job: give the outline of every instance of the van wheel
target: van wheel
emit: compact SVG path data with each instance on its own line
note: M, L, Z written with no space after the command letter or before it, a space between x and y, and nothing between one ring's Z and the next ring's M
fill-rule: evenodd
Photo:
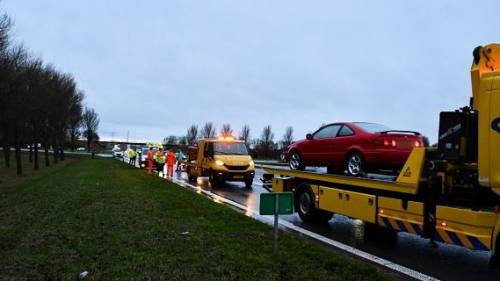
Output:
M304 170L305 167L303 163L300 155L297 151L293 151L290 156L289 161L289 167L293 170Z
M213 188L218 187L223 184L222 183L220 180L219 181L213 172L210 172L209 175L209 180L210 186Z
M309 222L324 223L329 221L333 217L333 213L321 210L320 210L315 207L314 196L307 188L304 188L299 191L297 201L299 217L305 222Z
M245 183L245 188L250 189L252 188L253 180L253 178L246 180Z

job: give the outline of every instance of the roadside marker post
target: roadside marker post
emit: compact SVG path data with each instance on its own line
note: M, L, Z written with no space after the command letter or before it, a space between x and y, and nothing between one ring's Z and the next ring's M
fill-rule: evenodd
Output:
M276 192L272 193L260 193L260 207L259 211L260 215L274 215L274 230L273 249L273 253L277 252L278 233L279 219L279 215L289 214L293 213L293 192Z

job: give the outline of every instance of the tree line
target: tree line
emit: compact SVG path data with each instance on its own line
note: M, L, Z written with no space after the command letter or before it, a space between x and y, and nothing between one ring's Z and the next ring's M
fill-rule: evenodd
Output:
M276 158L280 152L294 142L293 127L287 127L284 134L280 140L275 142L275 135L270 125L268 125L263 128L259 138L251 138L250 129L250 125L243 125L238 134L236 136L230 124L223 124L218 134L217 129L213 122L207 122L201 127L195 124L191 125L187 130L186 135L180 137L172 135L164 138L163 143L164 145L177 146L193 145L201 138L214 138L220 136L232 136L236 137L240 140L244 141L247 146L251 148L252 152L259 157L272 158Z
M0 140L6 169L11 166L11 152L13 148L18 176L22 174L22 161L21 152L23 148L29 148L29 161L33 163L33 169L39 170L39 148L43 147L45 167L50 165L49 149L53 149L52 162L64 161L64 148L69 146L74 151L78 139L83 135L87 140L87 150L90 151L90 147L93 141L98 139L97 131L99 120L97 113L92 109L84 106L83 102L85 95L83 91L78 89L75 79L71 74L59 71L56 67L31 54L29 50L23 45L14 44L10 35L12 22L8 15L1 13L0 18Z

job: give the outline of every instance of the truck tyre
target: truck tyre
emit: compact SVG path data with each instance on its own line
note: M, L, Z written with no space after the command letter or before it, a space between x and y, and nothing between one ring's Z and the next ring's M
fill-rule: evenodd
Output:
M298 199L297 206L298 212L300 217L304 222L319 223L324 223L329 221L332 217L333 213L322 210L320 210L315 207L314 196L311 191L307 188L301 188L298 194L297 201Z
M290 156L289 159L289 166L291 170L304 170L305 167L302 161L302 159L298 151L293 151Z

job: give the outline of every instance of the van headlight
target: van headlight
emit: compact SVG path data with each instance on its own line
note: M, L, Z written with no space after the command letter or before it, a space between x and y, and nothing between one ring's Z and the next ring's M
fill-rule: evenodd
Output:
M216 160L215 163L215 164L219 166L223 166L224 164L224 162L220 160Z
M249 163L250 166L254 166L254 162L252 159Z

